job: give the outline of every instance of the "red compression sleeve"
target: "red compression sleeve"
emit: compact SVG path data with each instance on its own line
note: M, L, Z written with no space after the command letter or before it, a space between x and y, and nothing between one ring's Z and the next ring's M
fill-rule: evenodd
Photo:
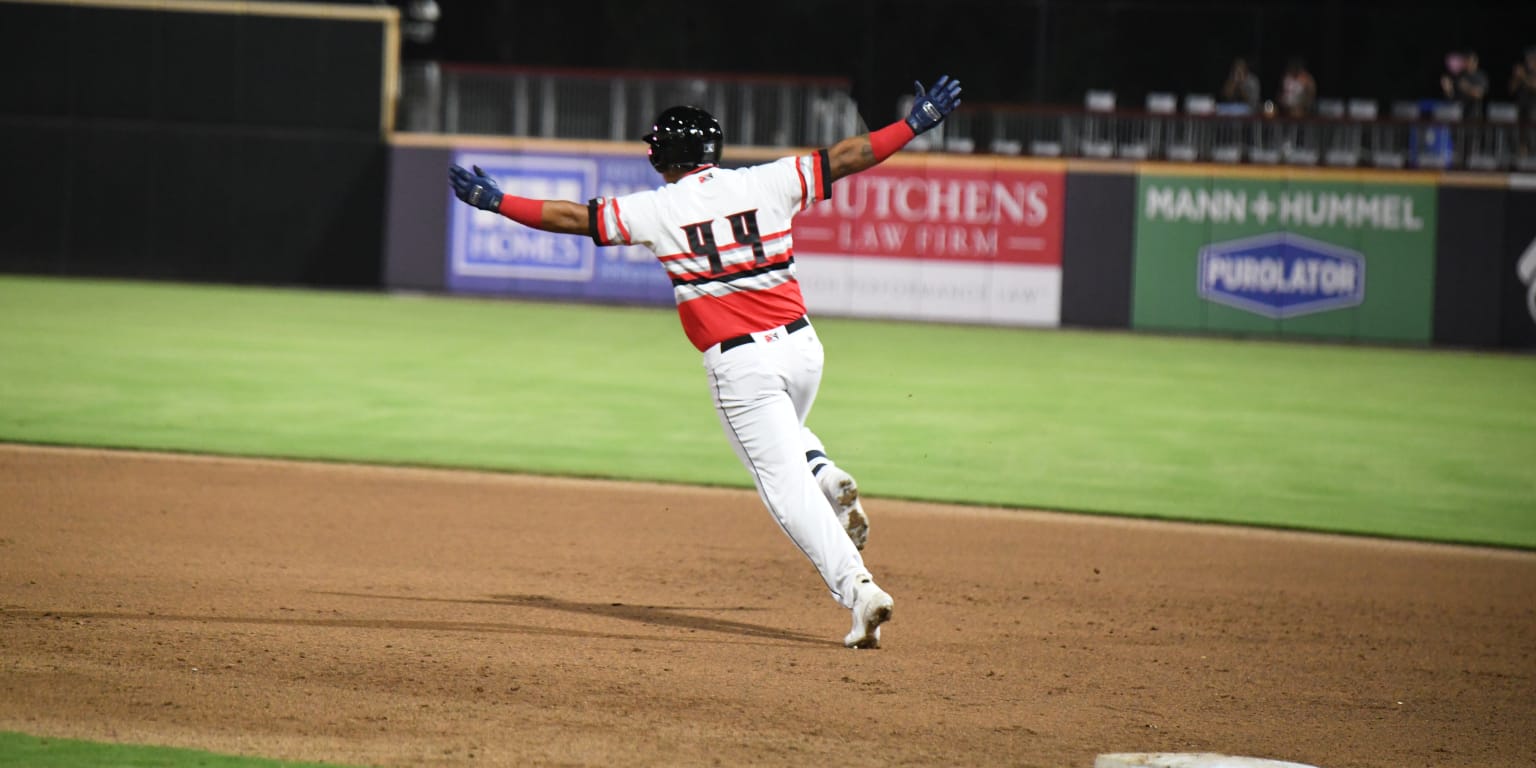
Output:
M915 137L915 131L904 121L898 121L869 134L872 151L877 162L882 161L899 150Z
M544 201L524 198L508 194L504 194L500 203L499 210L503 215L526 226L537 228L541 228L542 224Z

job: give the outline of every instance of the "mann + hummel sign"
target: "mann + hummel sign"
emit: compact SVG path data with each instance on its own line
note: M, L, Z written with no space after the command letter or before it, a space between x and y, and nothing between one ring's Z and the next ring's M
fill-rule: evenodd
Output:
M1210 244L1199 251L1198 290L1201 298L1273 319L1282 319L1359 305L1364 300L1365 260L1362 253L1286 232L1277 232L1254 237Z

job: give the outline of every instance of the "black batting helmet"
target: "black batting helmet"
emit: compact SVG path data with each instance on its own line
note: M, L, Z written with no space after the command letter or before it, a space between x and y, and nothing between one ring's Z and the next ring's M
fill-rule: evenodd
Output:
M723 133L718 122L706 110L689 106L674 106L663 111L656 119L651 132L642 137L649 145L648 159L657 171L688 170L704 165L718 164L723 146Z

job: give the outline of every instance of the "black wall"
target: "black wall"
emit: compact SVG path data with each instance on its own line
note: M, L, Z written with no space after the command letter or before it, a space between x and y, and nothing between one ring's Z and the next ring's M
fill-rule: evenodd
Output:
M1536 246L1536 189L1476 188L1442 186L1439 191L1435 296L1434 335L1435 344L1476 347L1536 348L1536 316L1530 306L1532 286L1521 279L1517 264L1527 248Z
M388 227L385 245L384 283L388 288L427 291L443 291L447 283L447 240L449 212L447 170L452 162L452 150L445 148L392 147L390 157L391 170L390 179Z
M1466 188L1441 186L1438 191L1433 336L1435 343L1456 346L1492 347L1499 344L1500 302L1491 299L1500 293L1507 191L1500 188Z
M0 142L0 271L52 274L339 286L379 285L386 159L380 128L384 33L380 21L165 12L1 3L0 9Z
M1511 190L1506 203L1511 214L1506 219L1504 260L1500 267L1502 281L1499 294L1501 311L1500 326L1501 343L1506 346L1530 349L1536 347L1536 284L1522 282L1517 267L1519 261L1528 249L1536 250L1536 186Z
M1136 177L1129 173L1069 172L1066 177L1066 218L1063 236L1061 323L1065 326L1129 328L1131 319L1134 231L1136 216Z

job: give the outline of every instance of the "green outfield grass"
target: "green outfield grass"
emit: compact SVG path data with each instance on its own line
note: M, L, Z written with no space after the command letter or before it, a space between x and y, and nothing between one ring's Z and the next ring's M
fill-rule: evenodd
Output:
M116 768L325 768L323 764L285 762L263 759L223 756L195 750L129 746L62 739L42 738L0 731L0 768L100 768L107 765Z
M1252 524L1536 548L1536 357L1101 333L952 327L814 318L828 349L827 372L811 424L871 495ZM3 277L0 281L0 440L444 466L749 486L714 417L698 355L685 341L672 310L300 291Z

